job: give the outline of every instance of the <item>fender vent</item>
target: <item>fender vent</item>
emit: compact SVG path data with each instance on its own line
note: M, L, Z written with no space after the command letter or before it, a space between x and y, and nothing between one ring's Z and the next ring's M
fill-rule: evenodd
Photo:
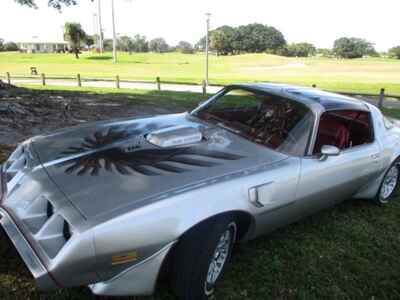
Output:
M51 217L54 213L54 207L49 200L47 203L47 210L46 212L48 220L50 217L51 219Z
M67 221L64 220L63 229L63 236L66 241L67 241L71 238L72 234L71 229L70 231L70 226Z
M4 166L4 176L7 186L7 190L10 194L14 188L22 178L24 174L23 170L27 167L28 163L27 154L25 150L25 145L20 145L11 155L7 161Z
M73 231L69 223L56 211L53 216L49 219L35 236L35 238L43 248L49 258L53 259L73 236Z

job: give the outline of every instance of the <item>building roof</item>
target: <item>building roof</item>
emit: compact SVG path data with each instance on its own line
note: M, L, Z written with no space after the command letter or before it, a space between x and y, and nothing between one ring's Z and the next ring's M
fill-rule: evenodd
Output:
M29 38L31 39L22 40L15 43L20 44L69 44L66 42L62 39L49 39L33 38Z

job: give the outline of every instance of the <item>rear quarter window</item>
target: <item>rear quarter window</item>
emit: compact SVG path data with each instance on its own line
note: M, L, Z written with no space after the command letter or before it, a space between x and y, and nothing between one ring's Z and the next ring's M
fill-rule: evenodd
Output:
M316 143L314 149L314 154L320 153L322 146L327 145L332 145L337 147L342 150L365 144L372 143L374 138L373 126L372 125L370 113L366 111L348 110L338 110L336 111L328 111L323 114L320 119Z

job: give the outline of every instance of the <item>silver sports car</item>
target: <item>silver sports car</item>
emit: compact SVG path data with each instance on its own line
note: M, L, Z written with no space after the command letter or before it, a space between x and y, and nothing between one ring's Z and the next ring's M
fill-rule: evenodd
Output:
M36 280L39 288L44 290L85 285L95 294L116 296L152 294L161 273L170 280L172 288L181 299L206 299L212 295L230 257L233 245L258 236L352 197L372 200L381 205L390 201L397 190L399 178L400 130L394 121L385 118L377 108L363 101L314 89L283 85L258 84L228 86L190 113L100 122L63 130L49 135L35 137L21 144L1 168L1 224Z

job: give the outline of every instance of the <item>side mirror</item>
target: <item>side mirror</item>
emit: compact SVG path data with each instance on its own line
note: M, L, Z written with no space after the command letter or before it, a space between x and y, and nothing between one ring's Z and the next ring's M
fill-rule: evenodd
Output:
M323 145L321 149L321 154L320 159L321 161L325 160L330 156L337 156L340 154L340 150L338 147L331 145Z

